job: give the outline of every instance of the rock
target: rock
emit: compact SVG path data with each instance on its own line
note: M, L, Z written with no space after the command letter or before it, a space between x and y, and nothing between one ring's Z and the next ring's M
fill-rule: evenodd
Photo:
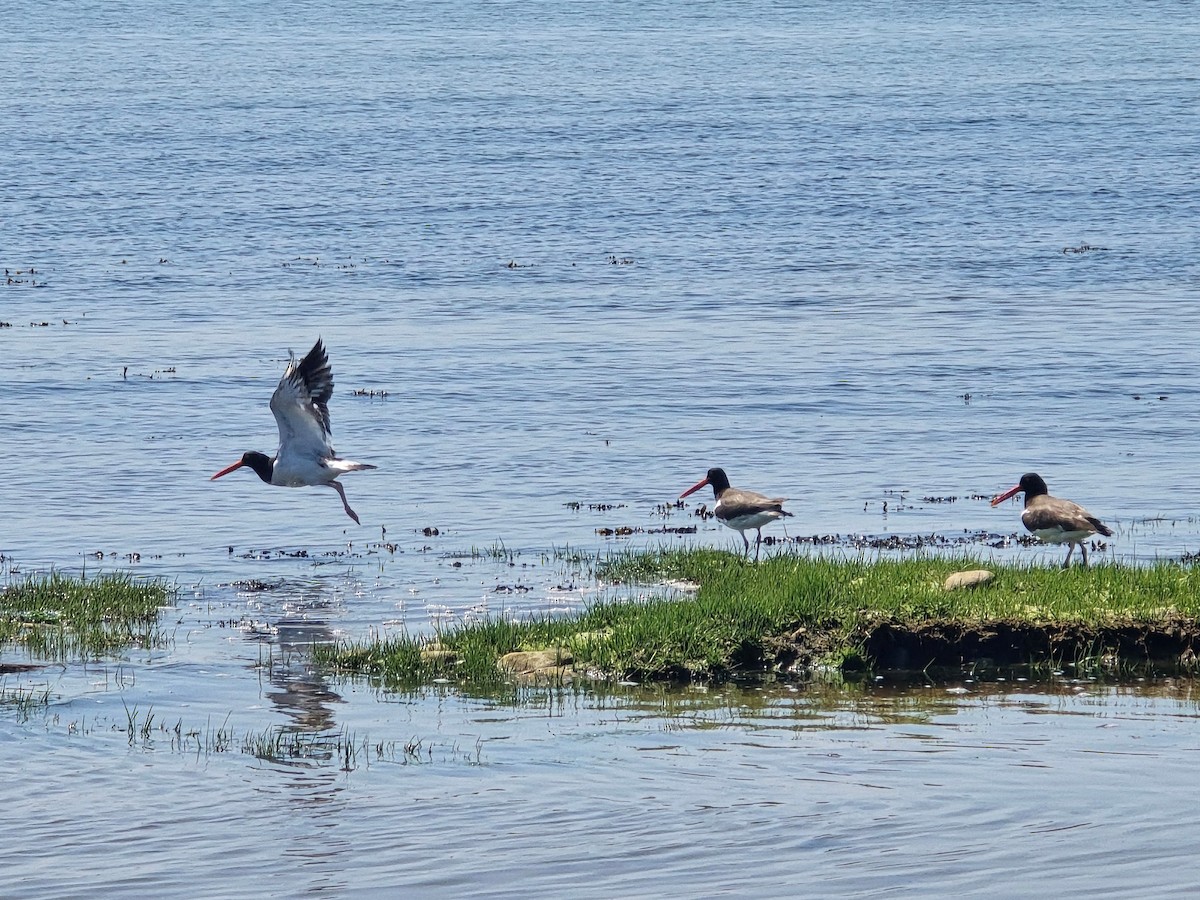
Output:
M984 569L978 569L953 573L947 577L943 585L944 590L949 591L966 588L975 588L986 584L994 578L994 573Z
M432 646L421 650L421 657L424 662L445 665L453 664L457 659L455 652L444 648Z
M530 651L518 651L506 654L499 659L498 666L517 675L531 675L557 677L566 674L573 657L570 651L564 648Z

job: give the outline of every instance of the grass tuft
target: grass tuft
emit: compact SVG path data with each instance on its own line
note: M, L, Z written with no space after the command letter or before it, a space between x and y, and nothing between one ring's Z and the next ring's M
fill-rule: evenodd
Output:
M58 661L71 657L89 658L117 653L130 647L150 648L163 645L163 637L159 627L159 610L173 599L174 591L161 580L136 580L131 575L119 573L82 578L74 578L56 572L42 576L33 576L0 589L0 645L16 644L25 648L32 657Z

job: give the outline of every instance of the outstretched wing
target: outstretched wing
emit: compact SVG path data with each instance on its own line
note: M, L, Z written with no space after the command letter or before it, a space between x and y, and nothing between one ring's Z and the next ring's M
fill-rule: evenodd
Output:
M333 452L330 442L331 429L327 404L334 386L330 364L322 340L318 339L307 355L297 364L293 356L271 399L270 405L277 422L280 438L279 456L313 454L321 457L332 456Z

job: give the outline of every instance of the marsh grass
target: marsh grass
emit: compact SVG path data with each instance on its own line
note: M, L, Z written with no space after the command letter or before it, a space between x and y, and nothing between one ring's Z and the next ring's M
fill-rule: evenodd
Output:
M358 742L351 733L345 731L313 733L280 727L272 727L260 732L246 734L242 744L242 751L261 759L275 762L320 764L337 761L342 771L351 771L359 766L360 752L365 760L370 760L370 745L368 741ZM379 745L379 753L383 754L383 746Z
M523 620L493 619L444 629L434 641L413 636L337 644L314 649L317 660L336 672L368 674L391 688L440 680L483 686L509 681L496 665L499 657L511 651L562 648L572 656L575 671L606 678L722 679L745 673L792 668L875 666L886 648L910 642L915 652L931 654L930 637L966 648L961 661L969 664L971 650L993 652L978 638L1012 633L1015 653L1028 653L1027 663L1067 652L1073 661L1111 656L1112 635L1122 629L1160 631L1188 641L1200 614L1200 568L1169 562L1137 567L1106 564L1068 569L989 564L969 557L884 559L777 553L756 564L735 554L703 548L622 553L596 559L589 570L604 583L654 585L684 581L700 585L694 597L673 598L664 586L648 599L599 602L574 616ZM946 592L942 584L951 572L988 567L996 577L987 587ZM1056 635L1071 635L1071 649L1064 650Z
M75 579L57 572L42 576L31 576L0 589L0 645L13 644L23 646L32 657L59 661L74 657L91 658L117 653L131 647L147 649L162 645L164 641L159 624L159 610L173 599L174 591L161 580L140 580L122 572Z
M335 763L341 771L348 772L364 767L369 768L373 762L389 762L407 765L434 761L434 745L415 738L405 742L372 740L368 737L359 737L345 729L334 732L305 732L286 727L273 726L263 731L246 733L240 750L262 760L286 765L317 766ZM450 754L472 764L481 764L481 742L477 741L473 750L464 752L455 745L447 749Z
M51 693L48 685L40 686L27 686L19 685L10 688L6 683L0 680L0 707L10 709L15 712L17 721L21 723L28 721L38 714L43 714L48 710L51 700Z
M936 558L874 559L776 555L756 566L724 553L680 551L660 554L649 571L699 582L707 599L725 606L749 604L773 615L796 616L816 622L827 615L852 622L859 616L874 617L881 613L908 619L932 619L968 622L1011 619L1034 622L1068 622L1099 624L1116 620L1157 621L1172 615L1196 616L1200 609L1200 568L1168 562L1145 566L1097 565L1087 569L991 564L975 558ZM945 591L942 584L951 573L982 567L994 572L995 580L984 589ZM599 569L598 575L623 580L625 561L618 559Z
M415 738L405 743L394 741L374 741L367 737L360 738L347 730L314 732L276 725L261 731L248 731L239 736L227 716L219 724L210 719L203 728L185 726L183 719L164 723L151 706L144 709L124 704L124 722L114 722L95 719L90 723L74 721L67 726L69 734L123 733L130 747L147 752L167 745L172 751L202 758L239 753L282 765L319 767L335 764L344 772L370 766L373 761L412 763L434 761L434 746ZM12 706L24 722L45 711L50 702L49 688L19 688L8 690L0 683L0 707ZM479 765L480 747L464 753L455 745L447 749L458 759Z

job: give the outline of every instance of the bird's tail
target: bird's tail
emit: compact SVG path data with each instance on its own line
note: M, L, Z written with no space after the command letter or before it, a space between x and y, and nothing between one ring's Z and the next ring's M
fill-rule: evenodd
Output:
M327 461L327 465L338 472L342 473L378 469L376 465L357 462L356 461L341 459L333 459Z

